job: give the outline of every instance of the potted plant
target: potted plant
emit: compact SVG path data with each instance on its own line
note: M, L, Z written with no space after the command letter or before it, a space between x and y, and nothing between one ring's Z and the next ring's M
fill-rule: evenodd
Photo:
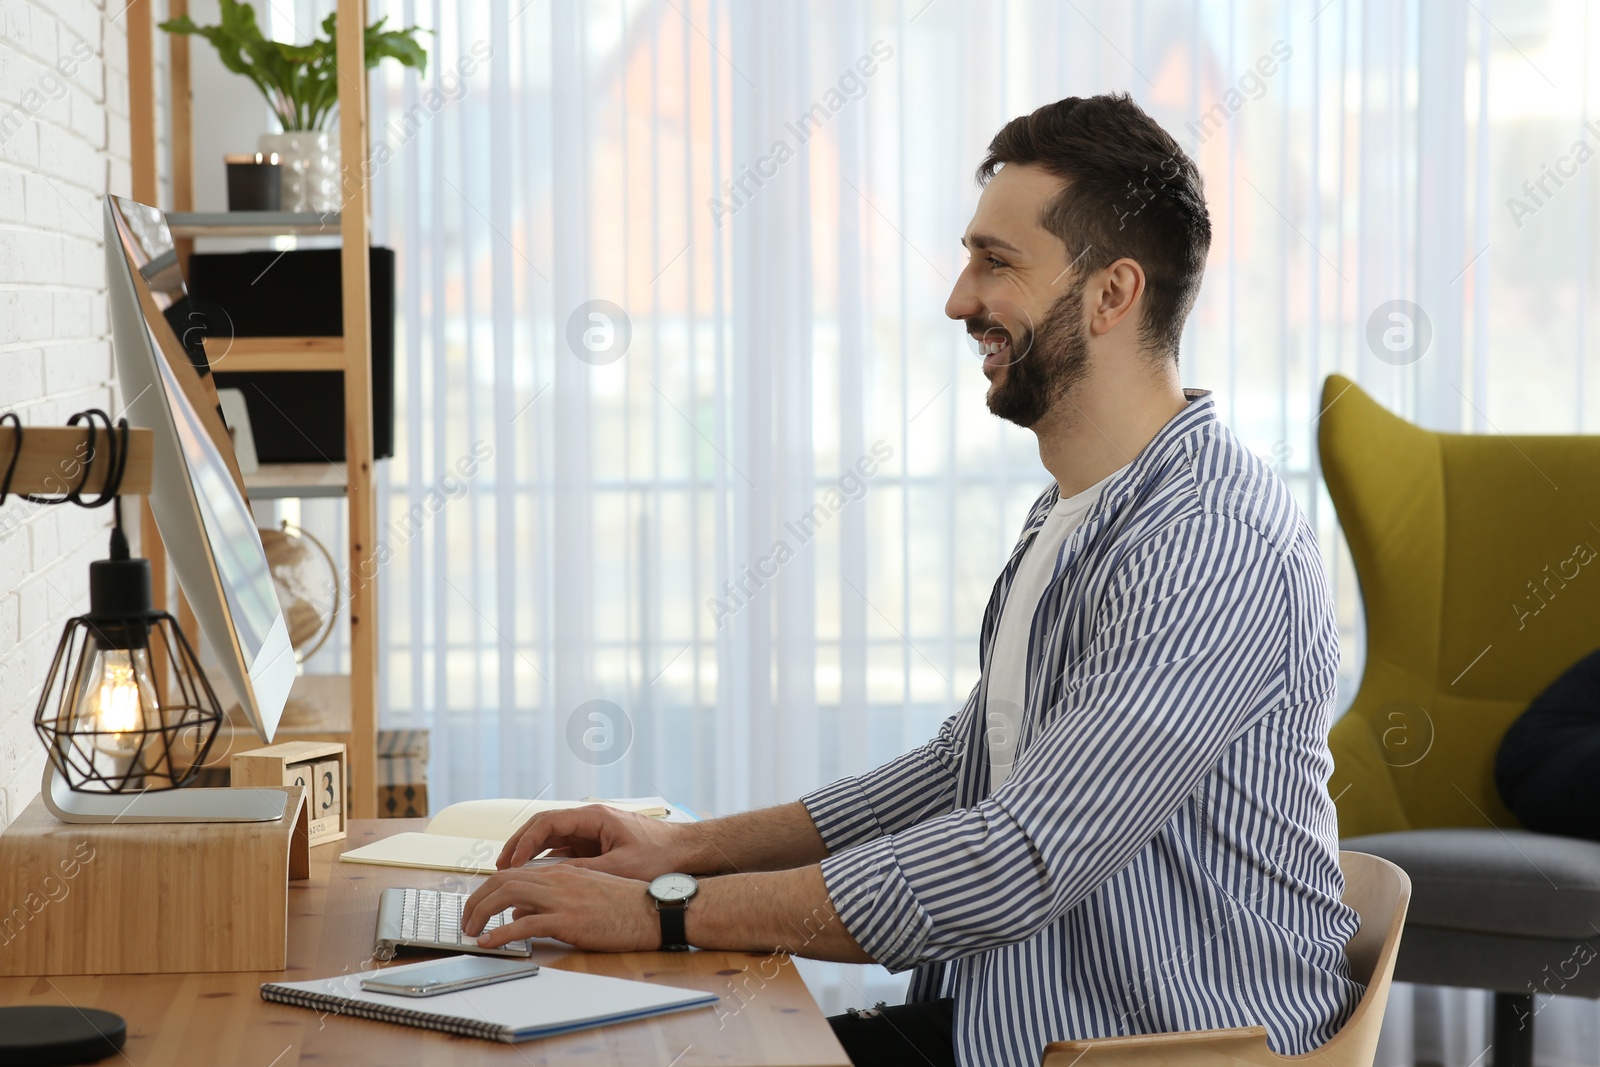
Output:
M285 210L326 212L340 209L338 148L328 129L338 101L338 76L336 64L336 13L330 14L320 25L324 36L301 46L272 40L261 33L251 4L234 0L220 0L220 24L200 27L187 15L159 24L168 33L198 35L212 43L226 68L249 78L263 94L281 125L282 133L261 135L260 151L277 153L283 166L283 206ZM426 31L416 27L386 31L384 17L364 29L365 69L370 70L386 57L425 74L427 54L415 36Z

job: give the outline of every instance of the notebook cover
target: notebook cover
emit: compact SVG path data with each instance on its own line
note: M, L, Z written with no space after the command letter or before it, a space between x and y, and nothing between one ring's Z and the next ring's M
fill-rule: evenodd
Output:
M379 974L389 977L432 962L361 972L305 982L262 984L262 999L325 1012L331 1016L348 1015L510 1043L535 1039L625 1021L712 1005L720 998L713 993L544 967L537 975L425 998L376 993L361 989L360 980Z

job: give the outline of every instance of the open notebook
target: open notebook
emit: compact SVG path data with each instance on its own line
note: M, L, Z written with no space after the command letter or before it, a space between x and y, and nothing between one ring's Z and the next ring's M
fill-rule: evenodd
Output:
M598 801L550 801L507 799L463 801L445 808L431 820L424 832L403 832L343 853L340 858L344 861L475 874L491 874L496 872L495 862L505 843L530 817L541 812L577 807ZM657 797L599 802L669 821L694 821L692 816Z
M262 984L261 998L337 1015L349 1015L505 1042L519 1042L598 1026L710 1005L719 999L714 993L543 967L536 975L422 999L361 990L360 980L382 973L389 978L411 967L426 966L432 962L360 972L314 981Z

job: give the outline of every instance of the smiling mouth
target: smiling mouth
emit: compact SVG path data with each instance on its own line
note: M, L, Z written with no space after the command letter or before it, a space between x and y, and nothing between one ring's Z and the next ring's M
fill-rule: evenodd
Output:
M1009 365L1010 361L1011 344L1009 337L991 338L975 338L978 355L982 356L985 374L991 374L996 369Z

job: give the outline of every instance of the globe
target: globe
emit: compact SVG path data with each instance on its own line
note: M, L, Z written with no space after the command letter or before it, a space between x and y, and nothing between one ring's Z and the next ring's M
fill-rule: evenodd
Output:
M285 520L278 529L262 528L259 532L298 663L303 663L325 644L332 632L340 607L340 594L337 568L327 548L309 533Z

